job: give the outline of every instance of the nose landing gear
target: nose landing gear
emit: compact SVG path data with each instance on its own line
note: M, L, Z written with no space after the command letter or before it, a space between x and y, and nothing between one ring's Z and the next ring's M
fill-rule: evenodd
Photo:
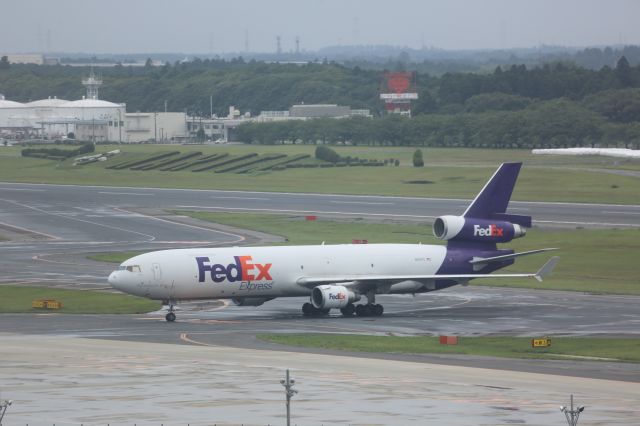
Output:
M163 305L165 304L169 306L169 311L166 315L165 318L167 322L173 322L176 320L175 309L175 305L176 305L175 301L163 301Z

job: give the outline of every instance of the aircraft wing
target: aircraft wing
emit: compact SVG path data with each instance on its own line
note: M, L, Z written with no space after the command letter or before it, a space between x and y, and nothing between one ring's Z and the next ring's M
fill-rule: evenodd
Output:
M421 281L425 280L446 279L461 281L467 281L471 279L484 278L527 278L531 277L541 282L543 278L551 273L557 264L560 258L556 256L550 259L535 273L503 274L456 274L416 275L353 275L331 276L309 277L302 277L297 280L298 284L305 287L310 288L325 284L354 283L351 285L372 284L390 284L410 280Z

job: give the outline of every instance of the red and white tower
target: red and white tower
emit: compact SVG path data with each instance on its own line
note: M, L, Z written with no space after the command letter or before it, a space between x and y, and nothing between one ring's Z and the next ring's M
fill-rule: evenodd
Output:
M415 73L409 72L389 72L385 74L385 81L382 86L380 97L385 103L385 108L388 113L394 113L411 116L411 100L418 100L418 95L415 82Z

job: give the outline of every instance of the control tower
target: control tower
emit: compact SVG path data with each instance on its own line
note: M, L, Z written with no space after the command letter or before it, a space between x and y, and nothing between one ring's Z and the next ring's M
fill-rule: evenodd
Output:
M87 88L87 92L86 99L98 99L98 95L99 89L103 82L101 79L97 78L92 70L89 77L82 80L82 84Z

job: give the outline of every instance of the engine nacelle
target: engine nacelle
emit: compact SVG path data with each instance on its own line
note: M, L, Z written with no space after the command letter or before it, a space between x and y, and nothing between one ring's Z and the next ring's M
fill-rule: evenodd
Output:
M511 241L512 239L521 237L526 234L526 228L520 225L508 222L483 219L466 218L461 216L441 216L436 219L433 225L433 233L436 238L449 241L460 241L481 242L502 243Z
M326 309L343 308L348 304L360 300L360 295L355 293L343 286L333 285L322 285L315 287L312 291L312 295L311 299L314 306L319 309Z
M235 297L230 300L237 306L259 306L268 301L274 299L271 297Z

